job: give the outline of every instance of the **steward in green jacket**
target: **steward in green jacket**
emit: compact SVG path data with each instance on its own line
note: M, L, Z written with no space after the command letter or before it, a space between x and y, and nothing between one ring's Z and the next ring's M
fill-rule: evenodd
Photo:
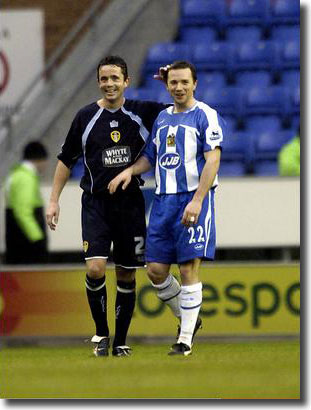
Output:
M300 138L299 134L294 137L291 141L284 145L279 153L278 159L279 165L279 172L281 176L300 176Z
M44 146L39 142L34 141L26 145L23 156L23 161L12 168L7 178L5 185L6 207L6 255L5 262L9 264L20 264L43 263L47 262L47 237L42 196L40 192L40 175L46 167L48 155Z

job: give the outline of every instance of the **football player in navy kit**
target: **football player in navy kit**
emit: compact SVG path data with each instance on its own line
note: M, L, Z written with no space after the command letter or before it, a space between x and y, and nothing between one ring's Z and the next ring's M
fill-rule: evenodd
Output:
M145 264L144 253L146 230L144 200L140 187L141 181L140 176L133 178L125 192L120 188L115 195L111 196L107 188L110 181L123 170L135 162L145 145L155 119L166 106L156 102L128 100L124 98L124 91L128 85L129 81L126 62L118 56L109 56L99 62L97 69L97 76L99 87L102 93L102 98L80 109L74 118L58 158L49 205L46 215L47 223L51 230L55 230L59 217L59 198L72 169L79 157L84 157L84 174L80 183L82 190L82 233L87 272L85 281L87 296L92 316L95 322L96 332L92 339L95 345L94 352L95 356L107 356L109 352L109 330L107 320L107 294L105 284L105 275L107 262L112 242L117 284L117 291L115 307L115 335L111 352L115 356L128 356L132 350L125 343L135 304L135 270Z

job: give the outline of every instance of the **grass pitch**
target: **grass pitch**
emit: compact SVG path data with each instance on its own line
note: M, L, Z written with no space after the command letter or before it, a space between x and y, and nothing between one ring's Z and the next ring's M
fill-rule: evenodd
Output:
M285 342L219 343L196 343L191 356L185 357L167 356L169 345L133 345L133 356L124 358L107 357L97 358L92 355L92 347L88 345L68 347L3 347L0 352L1 378L1 398L172 398L176 399L187 398L256 399L300 399L299 362L299 341Z

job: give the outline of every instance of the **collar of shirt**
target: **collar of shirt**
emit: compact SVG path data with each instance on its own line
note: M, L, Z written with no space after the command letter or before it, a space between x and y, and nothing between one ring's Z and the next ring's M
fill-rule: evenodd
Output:
M23 161L22 162L22 166L23 166L29 170L36 174L38 174L37 168L35 166L31 161L25 160Z

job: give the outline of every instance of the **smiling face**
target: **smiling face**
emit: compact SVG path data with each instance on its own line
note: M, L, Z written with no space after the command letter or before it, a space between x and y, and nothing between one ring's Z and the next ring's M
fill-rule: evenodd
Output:
M101 65L98 71L98 79L99 87L102 93L103 97L103 101L106 106L110 108L117 108L123 104L124 92L125 88L128 86L129 78L125 79L121 69L119 66L111 65Z
M195 102L194 93L197 83L193 78L190 68L181 68L179 69L173 69L169 70L167 80L167 88L174 100L175 108L179 111L187 110L193 106Z

